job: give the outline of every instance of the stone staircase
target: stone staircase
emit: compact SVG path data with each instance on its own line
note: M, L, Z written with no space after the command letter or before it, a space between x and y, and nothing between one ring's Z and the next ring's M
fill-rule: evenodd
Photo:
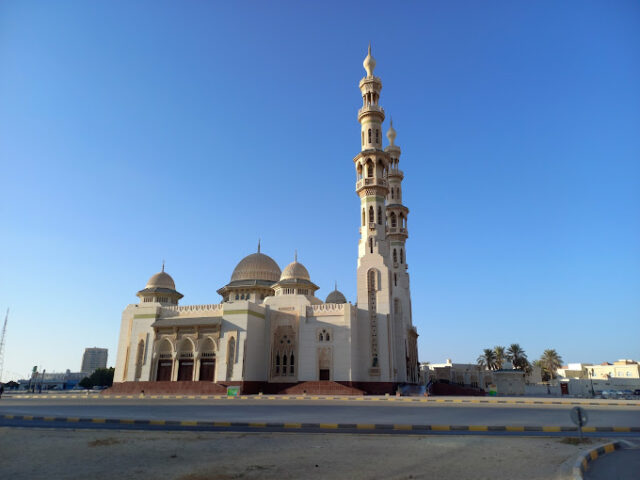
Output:
M301 395L305 394L310 395L363 395L366 393L359 389L336 382L330 381L309 381L307 382L302 382L290 387L284 389L278 392L279 394L297 395Z

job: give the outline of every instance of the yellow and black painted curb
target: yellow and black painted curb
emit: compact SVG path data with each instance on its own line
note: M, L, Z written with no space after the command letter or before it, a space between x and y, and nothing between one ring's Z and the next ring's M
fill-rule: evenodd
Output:
M620 441L612 442L601 445L586 452L581 455L576 462L573 468L573 476L574 480L583 480L583 474L588 470L590 463L603 456L625 447L625 443Z
M145 394L129 395L71 394L56 394L52 395L19 395L8 397L15 400L20 399L38 399L42 400L73 399L103 400L122 399L173 399L196 400L264 400L325 400L355 402L390 402L430 404L444 403L449 404L505 404L528 405L562 405L603 406L635 406L640 407L640 402L635 401L613 402L599 402L570 399L526 399L504 398L457 398L423 397L371 396L340 396L306 395L242 395L238 396L214 395L179 395Z
M53 422L83 424L135 425L139 426L166 427L186 429L232 429L237 428L253 430L269 429L282 431L297 430L334 431L339 430L381 432L401 431L426 432L504 432L510 433L523 432L553 433L566 432L577 432L577 427L569 426L530 426L456 425L368 424L352 423L280 423L258 422L227 422L205 421L137 419L118 419L83 417L67 417L16 415L5 414L0 416L0 420L19 422ZM640 432L640 427L584 427L582 432L603 433L625 433Z

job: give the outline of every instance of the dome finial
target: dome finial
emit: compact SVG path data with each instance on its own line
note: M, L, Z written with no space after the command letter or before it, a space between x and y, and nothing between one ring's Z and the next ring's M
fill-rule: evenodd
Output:
M376 64L375 60L371 54L371 43L369 43L368 51L368 55L366 57L363 62L363 65L367 73L367 77L371 77L373 76L373 72L376 65Z
M162 270L160 271L164 272L165 266L165 261L163 258L162 263Z
M393 122L391 117L390 126L386 135L389 141L390 146L394 146L394 144L396 136L396 131L393 127Z
M259 237L258 242L257 253L260 253L260 246L261 240Z
M298 256L297 252L297 248L294 252L294 262L295 262L299 261L297 259Z
M338 291L336 290L338 290L337 287L337 280L333 282L335 283L334 287L334 290Z

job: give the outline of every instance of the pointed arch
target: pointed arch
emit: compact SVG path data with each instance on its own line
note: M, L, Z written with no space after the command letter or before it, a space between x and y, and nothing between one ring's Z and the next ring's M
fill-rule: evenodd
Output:
M370 206L369 209L369 223L371 224L375 223L374 214L374 210L373 206Z
M394 228L397 226L397 221L396 217L395 212L392 212L391 215L391 227Z

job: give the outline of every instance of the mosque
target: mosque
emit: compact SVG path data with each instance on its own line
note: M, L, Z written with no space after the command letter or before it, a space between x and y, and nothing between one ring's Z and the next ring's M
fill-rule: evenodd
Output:
M190 391L224 393L229 386L239 386L241 393L391 393L402 383L418 383L419 371L416 328L412 324L410 289L406 250L408 209L402 202L403 173L399 168L401 149L395 143L396 133L391 123L386 135L390 144L382 148L382 129L385 113L379 102L382 83L374 74L375 62L370 49L363 63L366 75L359 83L363 104L356 115L361 126L361 150L353 159L356 175L355 189L360 199L360 233L357 270L357 303L351 305L337 288L323 301L314 295L318 288L306 267L296 259L282 270L274 260L260 250L243 258L234 269L228 284L216 291L222 298L220 303L201 305L179 305L182 296L172 278L164 269L150 278L145 287L137 293L140 303L128 305L122 315L114 381L113 393L144 389L148 392Z

